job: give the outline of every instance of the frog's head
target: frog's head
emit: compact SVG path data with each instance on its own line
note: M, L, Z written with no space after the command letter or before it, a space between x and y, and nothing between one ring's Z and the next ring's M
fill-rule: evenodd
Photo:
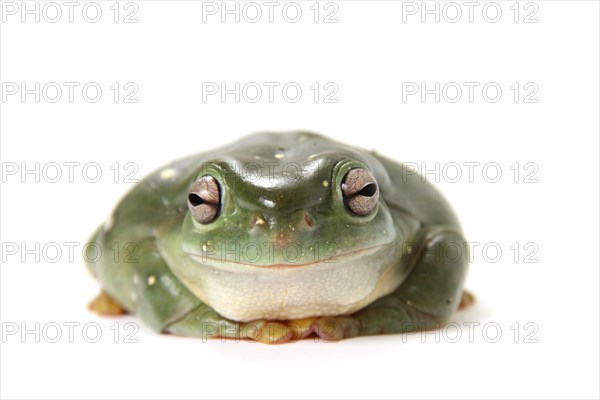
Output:
M381 193L390 183L387 173L373 155L328 140L316 135L299 133L283 135L266 134L252 137L204 163L200 172L188 191L188 213L183 224L182 248L187 261L174 270L199 297L230 318L244 320L259 318L282 318L301 317L316 313L315 307L323 308L325 300L309 301L310 306L292 299L294 288L306 287L296 295L308 295L315 290L335 291L336 285L347 285L350 295L344 297L337 293L341 305L357 304L373 292L392 262L398 262L398 229ZM223 297L229 288L235 293L267 290L277 301L262 306L238 308L221 304L215 297ZM221 292L214 292L220 284L210 283L211 279L221 280ZM278 302L292 301L286 308ZM279 298L279 289L287 294ZM237 299L241 302L256 301Z
M367 153L359 155L354 151L341 151L340 144L328 149L321 143L317 146L307 138L302 142L291 143L287 146L281 145L281 139L251 146L244 146L241 152L230 151L203 164L201 171L189 188L188 195L189 212L184 224L184 248L187 253L212 262L235 263L263 267L287 266L294 267L335 259L351 254L371 251L396 239L395 227L389 210L380 193L380 179L387 183L386 173Z

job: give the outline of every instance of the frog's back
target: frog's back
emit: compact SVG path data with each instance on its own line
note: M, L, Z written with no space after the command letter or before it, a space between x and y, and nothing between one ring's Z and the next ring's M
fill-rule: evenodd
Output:
M382 194L387 204L391 207L409 213L423 225L439 225L452 227L460 230L460 225L451 206L439 191L421 175L408 167L402 163L393 161L379 155L376 157L384 166L389 176L392 183L386 190L382 190Z

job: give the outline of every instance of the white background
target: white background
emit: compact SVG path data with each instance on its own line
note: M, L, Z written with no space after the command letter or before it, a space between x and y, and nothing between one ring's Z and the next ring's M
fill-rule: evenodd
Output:
M262 20L256 23L208 15L203 23L203 3L190 1L137 1L136 23L123 23L124 16L136 9L121 2L117 24L111 2L98 2L103 13L97 24L82 18L83 1L75 10L72 24L61 1L62 19L54 24L30 14L22 23L20 1L15 16L3 1L0 78L4 86L1 107L1 239L3 246L1 274L1 396L8 398L73 398L336 397L479 398L490 397L597 398L599 394L598 152L599 148L599 5L593 1L520 3L516 24L513 1L497 3L503 12L497 23L485 21L481 2L469 23L468 8L459 2L463 18L451 24L455 11L447 7L436 24L433 16L409 15L412 5L400 2L337 1L336 23L324 23L322 19L336 8L322 9L316 24L311 2L299 2L303 15L297 24L282 18L282 2L270 24L265 5ZM254 131L308 129L430 169L440 162L440 176L428 175L453 204L469 241L478 242L467 285L477 298L476 306L455 315L455 328L433 334L360 338L333 343L307 341L280 346L177 338L155 334L143 325L133 337L138 343L125 343L126 323L136 318L102 319L86 311L86 304L99 290L81 261L81 247L132 184L125 182L125 163L135 163L137 179L175 158L223 144ZM296 82L304 91L296 104L283 99L279 88L270 104L266 90L258 103L211 96L203 103L203 82L249 83ZM61 100L51 104L55 92L42 93L38 104L33 96L7 95L12 83L36 84L79 82L72 104L65 85ZM433 95L403 97L403 82L425 82L428 88L453 82L463 86L463 98L452 104L453 91L436 103ZM314 102L311 84L337 84L336 103ZM81 86L95 81L104 91L98 103L87 102L81 95ZM490 82L501 86L503 96L495 103L482 98L481 87ZM82 333L84 323L98 323L102 336L96 344L87 342L96 332ZM127 81L137 85L136 103L123 103ZM95 184L93 169L82 175L82 165L97 162L103 175ZM482 175L482 165L496 162L503 174L495 184L493 169ZM442 167L463 164L462 178L453 183L454 172ZM480 163L470 183L465 162ZM464 82L478 82L471 103ZM56 172L51 163L63 165L61 180L51 184ZM79 163L71 183L65 162ZM116 104L110 87L117 81L122 89ZM40 174L21 175L22 167L33 169L39 161ZM40 260L22 251L39 245ZM524 101L533 86L539 88L532 104ZM78 242L72 261L65 242ZM516 103L511 86L517 81L521 90ZM62 256L55 260L54 242L62 247ZM68 323L78 323L70 343ZM536 23L523 22L535 10ZM37 330L39 334L21 335L23 329ZM53 344L57 323L62 336ZM113 323L121 332L115 343ZM496 17L489 5L487 19ZM56 11L46 8L48 20ZM120 173L115 184L115 162Z

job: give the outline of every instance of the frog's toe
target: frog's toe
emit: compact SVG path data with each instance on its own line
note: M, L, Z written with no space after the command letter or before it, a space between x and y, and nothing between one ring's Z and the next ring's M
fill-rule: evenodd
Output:
M360 335L360 321L357 319L350 316L341 316L339 317L323 317L316 320L312 325L312 329L316 336L317 336L325 341L338 341L345 338L355 337Z
M285 321L272 321L262 320L246 323L241 326L241 337L267 344L279 344L295 342L299 340L307 338L313 335L326 341L337 341L345 337L358 336L358 321L348 317L319 317Z
M89 309L100 315L113 316L126 314L128 312L126 310L104 291L101 291L99 295L87 305Z
M280 344L290 342L293 338L293 333L286 324L276 321L260 321L253 324L247 324L244 326L245 336L260 343L271 344Z
M462 296L458 309L461 310L466 308L472 305L475 301L475 297L472 293L465 290L464 290L462 294Z
M250 322L243 325L241 329L243 337L263 343L268 344L280 344L292 342L302 339L310 335L313 331L313 323L316 319L304 319L302 320L280 321L269 321L263 320Z

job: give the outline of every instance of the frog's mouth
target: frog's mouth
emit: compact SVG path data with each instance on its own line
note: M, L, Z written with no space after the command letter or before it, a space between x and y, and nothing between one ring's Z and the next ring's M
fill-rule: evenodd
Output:
M214 268L234 266L264 268L273 269L311 267L319 265L328 264L334 265L363 257L368 256L393 244L393 242L373 246L345 252L340 249L327 249L319 254L313 251L309 256L296 259L296 255L283 254L282 258L288 262L279 262L265 263L258 260L251 254L243 252L245 251L236 252L225 249L221 251L217 249L208 249L204 245L201 254L193 252L185 251L197 264L210 266ZM274 256L272 252L270 256Z

